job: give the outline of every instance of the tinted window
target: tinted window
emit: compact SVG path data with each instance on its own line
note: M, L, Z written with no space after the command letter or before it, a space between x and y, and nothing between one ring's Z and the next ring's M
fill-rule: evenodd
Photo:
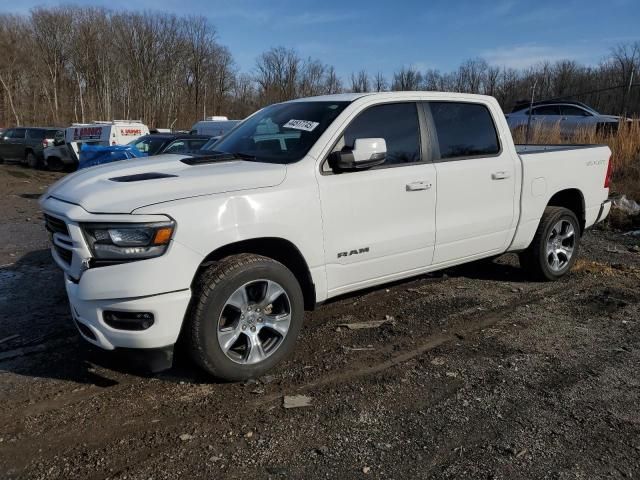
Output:
M182 140L176 140L167 147L163 152L164 153L179 153L184 152L188 150L188 147L186 141Z
M167 140L162 137L155 137L151 135L147 136L144 136L132 141L128 145L134 146L138 150L143 153L147 153L149 155L154 155L158 153Z
M441 159L447 159L459 157L480 156L488 156L497 154L500 150L496 129L489 111L484 105L469 103L443 102L429 102L432 117L435 125L439 146Z
M346 129L343 138L345 149L353 148L356 139L369 138L385 138L387 153L384 165L407 163L420 161L420 135L417 109L415 103L398 103L375 106L366 110L355 119Z
M49 139L53 139L57 131L57 130L32 129L28 129L28 134L31 139L41 140L46 138Z
M189 141L188 149L189 151L198 150L202 148L208 141L204 139L200 139L202 140L193 140Z
M557 106L543 106L539 107L533 109L533 115L545 116L554 115L558 115L560 114L559 107Z
M11 131L11 133L10 138L19 139L25 138L26 129L22 128L18 128Z
M579 108L572 106L561 106L561 109L562 115L569 116L586 116L589 114L583 110Z

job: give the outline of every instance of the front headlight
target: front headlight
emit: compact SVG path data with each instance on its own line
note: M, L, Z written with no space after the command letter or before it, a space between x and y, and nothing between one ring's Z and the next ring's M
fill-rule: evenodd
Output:
M174 222L160 222L156 223L136 224L83 224L82 229L91 251L95 259L99 260L122 261L152 258L162 255L167 249L173 234L175 226Z

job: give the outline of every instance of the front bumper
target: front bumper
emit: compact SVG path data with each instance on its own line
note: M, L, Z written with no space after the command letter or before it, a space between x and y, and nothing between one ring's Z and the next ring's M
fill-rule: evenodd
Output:
M84 339L108 351L117 348L152 349L173 345L177 341L191 296L190 285L203 257L173 239L165 255L156 258L98 267L91 267L91 254L80 227L81 223L110 222L140 222L167 221L167 217L160 215L137 215L125 214L111 215L90 213L78 206L49 197L41 202L51 234L53 259L65 273L65 285L74 321ZM153 313L154 324L144 330L128 330L110 327L104 320L103 313L106 309L118 312Z
M185 290L138 298L106 300L83 300L78 297L79 286L69 278L65 276L65 284L73 319L80 333L86 341L107 350L112 350L116 348L129 348L142 349L159 348L175 344L178 338L184 316L188 307L191 296L190 290ZM127 312L151 312L154 317L154 324L147 329L138 331L116 329L111 327L104 322L103 315L104 310Z

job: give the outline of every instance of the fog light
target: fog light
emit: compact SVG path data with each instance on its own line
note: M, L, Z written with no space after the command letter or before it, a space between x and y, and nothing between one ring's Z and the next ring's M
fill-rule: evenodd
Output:
M154 317L153 313L147 312L136 312L114 311L104 311L103 316L104 322L112 328L122 330L145 330L151 327L154 323Z

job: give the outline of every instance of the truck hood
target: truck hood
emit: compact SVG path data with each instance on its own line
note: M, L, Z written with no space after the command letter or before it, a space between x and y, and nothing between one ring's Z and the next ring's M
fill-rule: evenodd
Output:
M129 213L138 208L158 203L198 196L262 188L278 185L284 180L286 173L286 166L279 164L272 164L249 161L236 160L190 165L183 163L184 155L167 154L144 159L123 160L81 170L62 179L51 186L42 198L53 197L63 201L79 205L90 213Z

